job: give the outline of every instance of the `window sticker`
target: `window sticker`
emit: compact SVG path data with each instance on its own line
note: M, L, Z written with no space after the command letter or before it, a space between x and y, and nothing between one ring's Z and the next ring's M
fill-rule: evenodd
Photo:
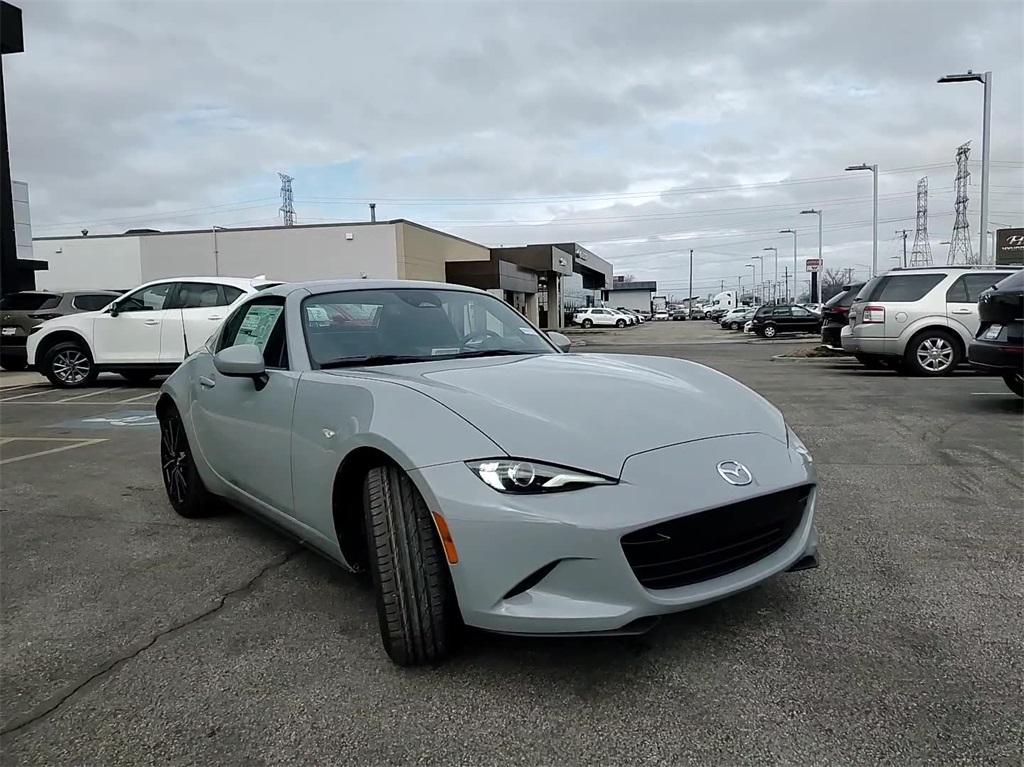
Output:
M309 323L313 323L325 325L330 323L330 319L327 310L321 306L312 305L306 307L307 320Z
M535 330L529 327L520 327L519 330L522 334L536 336L537 334Z
M242 322L235 340L235 345L252 344L258 347L262 353L265 348L270 334L278 318L283 310L282 306L258 305L252 305L248 310Z

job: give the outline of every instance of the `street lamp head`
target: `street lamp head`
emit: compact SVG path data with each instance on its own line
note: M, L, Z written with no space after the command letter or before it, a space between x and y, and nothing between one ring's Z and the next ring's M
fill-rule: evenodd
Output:
M871 166L865 163L857 165L846 166L845 171L851 171L872 170Z
M975 81L985 83L985 74L973 73L972 69L966 72L967 73L946 75L937 80L938 83L951 83Z
M800 214L819 214L820 216L821 211L814 209L806 209L808 210L804 210L800 211Z
M779 233L788 233L797 234L797 232L793 229L782 229L784 230L779 230Z
M762 248L765 251L776 251L777 253L778 248L774 246L770 246Z

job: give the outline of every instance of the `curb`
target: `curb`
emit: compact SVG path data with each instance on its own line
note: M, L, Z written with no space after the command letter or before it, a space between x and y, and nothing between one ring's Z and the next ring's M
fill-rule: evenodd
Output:
M776 361L778 360L796 362L835 362L841 360L854 360L853 355L845 355L814 357L793 357L782 354L772 355L771 360Z

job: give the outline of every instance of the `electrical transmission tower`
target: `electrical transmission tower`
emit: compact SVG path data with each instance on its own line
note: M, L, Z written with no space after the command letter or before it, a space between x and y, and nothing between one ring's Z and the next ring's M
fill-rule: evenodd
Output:
M928 230L928 180L926 176L918 181L917 190L917 204L915 236L912 248L910 262L910 267L927 266L933 266Z
M293 202L293 196L292 185L293 177L279 172L278 175L281 181L280 195L281 197L281 206L279 210L282 215L284 226L295 226L295 214Z
M970 173L968 169L968 160L970 152L970 141L958 147L956 155L957 167L955 209L955 220L947 260L947 265L961 264L968 265L974 265L978 263L974 254L970 238L969 225L967 214Z

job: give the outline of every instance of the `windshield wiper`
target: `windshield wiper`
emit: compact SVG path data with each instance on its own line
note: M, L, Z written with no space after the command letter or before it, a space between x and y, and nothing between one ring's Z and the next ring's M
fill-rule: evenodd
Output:
M364 355L335 359L320 364L320 369L328 369L355 366L366 366L396 364L428 361L435 358L415 355Z
M456 359L495 356L522 355L529 355L545 353L539 350L535 351L512 350L506 349L493 349L491 350L484 350L461 352L451 355L441 355L441 358Z

